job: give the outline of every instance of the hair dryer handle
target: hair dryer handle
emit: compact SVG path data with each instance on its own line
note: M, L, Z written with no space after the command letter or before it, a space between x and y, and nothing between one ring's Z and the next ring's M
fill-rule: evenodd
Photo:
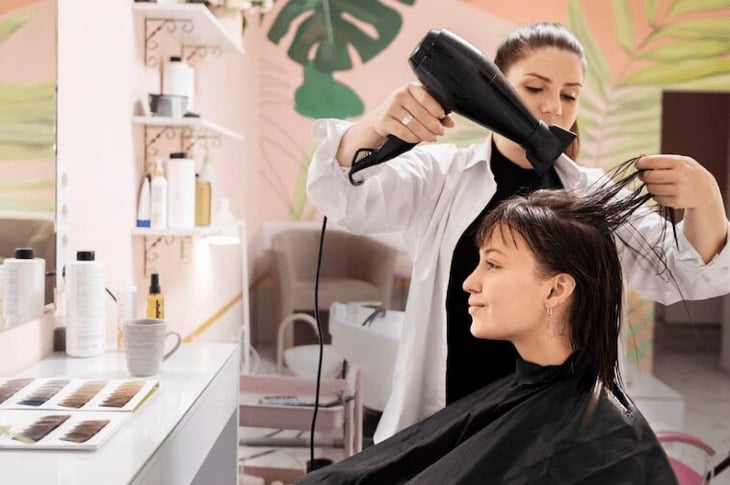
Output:
M382 163L398 156L414 147L418 143L408 143L393 135L388 135L384 143L379 147L375 149L360 149L355 154L354 158L356 160L361 151L369 151L369 154L359 160L354 161L348 174L350 182L354 185L359 185L363 183L362 179L356 181L353 177L354 174L366 168Z

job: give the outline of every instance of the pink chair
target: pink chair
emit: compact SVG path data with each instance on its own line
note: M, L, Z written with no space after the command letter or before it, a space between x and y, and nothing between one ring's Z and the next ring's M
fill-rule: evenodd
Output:
M689 466L685 463L676 458L669 456L669 460L675 474L680 485L702 485L708 483L705 479L707 471L707 462L711 457L715 456L715 450L696 436L687 433L672 431L656 432L655 434L661 443L681 443L690 445L704 452L706 460L705 470L699 472Z

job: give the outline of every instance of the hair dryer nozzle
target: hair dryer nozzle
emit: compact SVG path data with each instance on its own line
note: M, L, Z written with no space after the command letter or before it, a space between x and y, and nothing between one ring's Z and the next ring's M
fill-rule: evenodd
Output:
M526 151L526 155L536 172L541 175L548 171L554 162L576 138L575 134L558 126L554 125L548 126L543 121L538 121L537 125L531 134L520 144Z

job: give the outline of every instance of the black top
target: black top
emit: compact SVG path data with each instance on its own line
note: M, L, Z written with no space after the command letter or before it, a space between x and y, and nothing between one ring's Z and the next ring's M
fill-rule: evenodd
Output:
M492 143L491 169L494 174L497 187L495 194L479 215L467 228L457 243L453 255L446 299L447 336L446 403L451 403L492 382L513 372L517 353L511 342L479 339L470 334L471 317L468 313L468 294L462 289L463 282L475 269L479 260L479 253L475 240L481 222L486 215L502 201L516 194L524 195L540 188L562 188L562 184L553 167L540 177L533 169L524 169L513 163L497 150L496 146Z
M663 448L640 412L618 386L604 387L588 374L575 371L570 357L564 364L553 366L540 366L517 359L516 372L450 405L426 419L399 432L390 438L349 458L306 475L298 485L380 485L384 484L443 485L497 484L504 485L544 484L577 485L665 485L677 483ZM475 373L484 371L489 365L481 365Z

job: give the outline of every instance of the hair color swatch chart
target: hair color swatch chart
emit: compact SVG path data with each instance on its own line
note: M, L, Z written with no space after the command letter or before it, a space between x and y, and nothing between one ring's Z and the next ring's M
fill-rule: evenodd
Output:
M122 424L158 387L158 381L150 379L112 380L108 379L17 378L0 382L0 448L43 449L96 449L119 428Z

